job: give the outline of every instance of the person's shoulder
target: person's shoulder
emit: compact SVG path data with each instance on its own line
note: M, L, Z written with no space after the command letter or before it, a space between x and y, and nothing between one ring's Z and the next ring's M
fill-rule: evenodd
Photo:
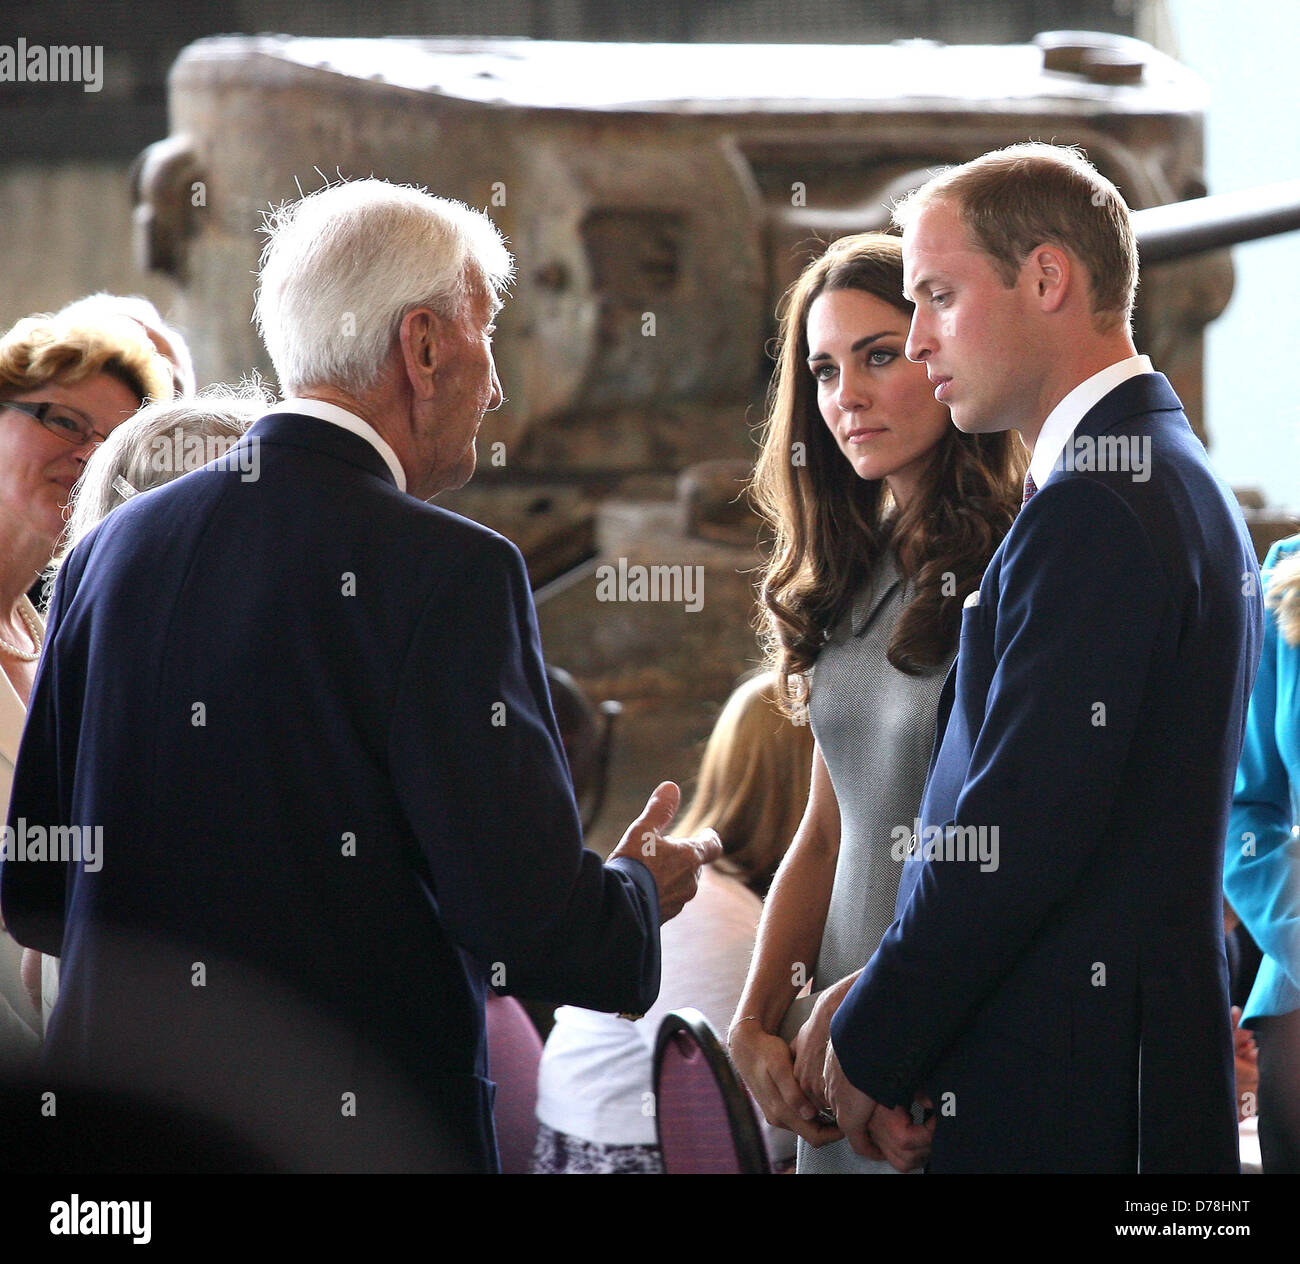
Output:
M444 545L453 547L459 553L475 559L496 559L502 562L513 562L521 557L520 551L513 542L490 527L445 508L398 492L401 503L399 510L409 521L411 529L417 532L426 540L436 539Z
M1015 574L1032 589L1056 583L1059 568L1065 568L1076 586L1103 589L1121 579L1130 584L1142 575L1150 582L1166 583L1168 566L1162 531L1153 527L1152 515L1114 480L1084 472L1071 472L1047 481L1021 510L1006 539L999 567L1001 576Z
M77 561L82 563L103 546L113 549L118 543L137 550L142 542L174 537L176 530L186 524L195 525L194 497L203 495L208 488L190 473L141 492L112 509L90 528L69 553L65 566ZM166 526L161 526L165 516Z
M1023 536L1025 527L1032 527L1035 532L1073 537L1108 519L1136 519L1135 513L1118 480L1092 471L1075 468L1054 476L1045 482L1021 510L1013 525L1013 532Z
M438 506L404 495L407 504L399 521L385 523L389 530L380 534L380 540L392 539L392 551L413 564L413 574L423 575L427 582L416 587L420 604L455 599L481 613L510 609L519 612L530 604L531 584L523 554L513 542L490 527Z
M1270 547L1261 568L1262 573L1266 575L1270 573L1281 563L1296 556L1300 551L1300 533L1274 542Z

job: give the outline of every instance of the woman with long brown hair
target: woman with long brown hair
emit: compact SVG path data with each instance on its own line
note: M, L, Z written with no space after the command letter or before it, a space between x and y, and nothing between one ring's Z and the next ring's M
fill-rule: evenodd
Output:
M840 239L804 271L783 300L779 351L753 491L774 537L762 584L763 637L786 713L810 720L816 741L808 806L766 902L753 962L731 1030L732 1055L769 1121L798 1132L800 1172L891 1171L887 1163L859 1158L824 1113L822 1069L831 1016L892 921L903 860L899 840L911 837L922 794L942 681L955 656L962 608L1019 507L1026 456L1015 434L963 435L934 396L925 368L903 354L913 307L904 297L900 240L871 232ZM791 1004L809 982L814 1000Z

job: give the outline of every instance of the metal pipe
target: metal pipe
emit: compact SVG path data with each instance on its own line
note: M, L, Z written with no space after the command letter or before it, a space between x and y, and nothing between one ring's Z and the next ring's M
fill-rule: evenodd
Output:
M1134 211L1132 217L1142 266L1199 255L1239 243L1264 238L1300 229L1300 179L1228 193Z

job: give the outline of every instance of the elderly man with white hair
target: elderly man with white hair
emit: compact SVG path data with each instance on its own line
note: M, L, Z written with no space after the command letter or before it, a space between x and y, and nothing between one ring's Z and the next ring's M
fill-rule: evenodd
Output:
M483 1006L488 986L607 1011L644 1011L658 993L658 927L692 896L700 865L721 852L716 836L680 842L663 836L677 806L677 787L661 784L607 865L585 849L545 677L526 571L517 548L491 531L425 502L473 474L478 425L502 399L491 350L492 323L512 268L498 232L484 215L418 190L369 180L328 187L270 217L256 315L286 397L223 460L123 504L74 548L61 570L15 781L10 821L15 843L0 875L0 907L19 941L62 958L61 993L46 1034L46 1073L140 1102L123 1120L198 1119L237 1147L204 1154L163 1136L166 1165L201 1168L249 1163L296 1170L496 1170ZM86 1153L74 1106L59 1109L60 1126L79 1142L78 1166L131 1166L133 1159ZM156 1152L124 1122L116 1151L157 1169ZM39 827L62 848L22 846Z

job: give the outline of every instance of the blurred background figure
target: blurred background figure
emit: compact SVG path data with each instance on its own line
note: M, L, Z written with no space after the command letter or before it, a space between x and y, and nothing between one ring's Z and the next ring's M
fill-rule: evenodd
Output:
M230 449L274 401L255 384L234 388L218 385L190 398L150 405L117 427L92 455L73 493L67 528L49 576L51 584L63 559L103 518L125 501L205 464L203 457ZM22 972L30 1002L40 1010L42 1031L57 997L59 959L28 949L23 951Z
M59 561L108 513L131 497L164 484L203 465L233 447L257 419L273 405L273 397L256 383L233 387L217 384L196 395L148 406L115 431L91 458L72 498L65 537L59 552Z
M1300 535L1273 544L1261 574L1269 610L1262 655L1251 701L1225 847L1224 889L1229 903L1264 954L1240 1024L1253 1031L1258 1050L1258 1133L1263 1173L1300 1173L1300 843L1295 832L1295 794L1300 785Z
M741 683L726 702L706 746L692 803L676 832L687 835L712 827L723 840L724 856L701 872L698 894L678 917L663 927L662 987L656 1005L637 1022L572 1007L560 1008L543 1054L539 1080L538 1115L540 1126L533 1171L540 1173L660 1172L651 1085L654 1040L664 1014L687 1005L701 1010L720 1034L726 1031L741 993L761 912L761 900L796 829L808 792L813 743L809 729L784 719L775 706L772 676L764 672ZM769 1128L766 1132L770 1156L777 1165L793 1157L794 1136Z
M29 593L50 560L64 530L67 503L93 449L151 398L171 399L172 376L139 325L121 316L68 318L61 315L22 318L0 340L0 666L0 800L7 808L20 735L43 640L43 623ZM0 1057L20 1059L35 1048L41 1020L23 989L20 973L21 949L6 935L0 935Z
M124 316L141 326L152 344L170 367L174 386L174 395L178 397L193 395L197 388L191 353L182 334L164 321L156 306L148 299L138 295L122 296L101 292L86 297L68 305L57 314L60 319L94 323L102 319Z

